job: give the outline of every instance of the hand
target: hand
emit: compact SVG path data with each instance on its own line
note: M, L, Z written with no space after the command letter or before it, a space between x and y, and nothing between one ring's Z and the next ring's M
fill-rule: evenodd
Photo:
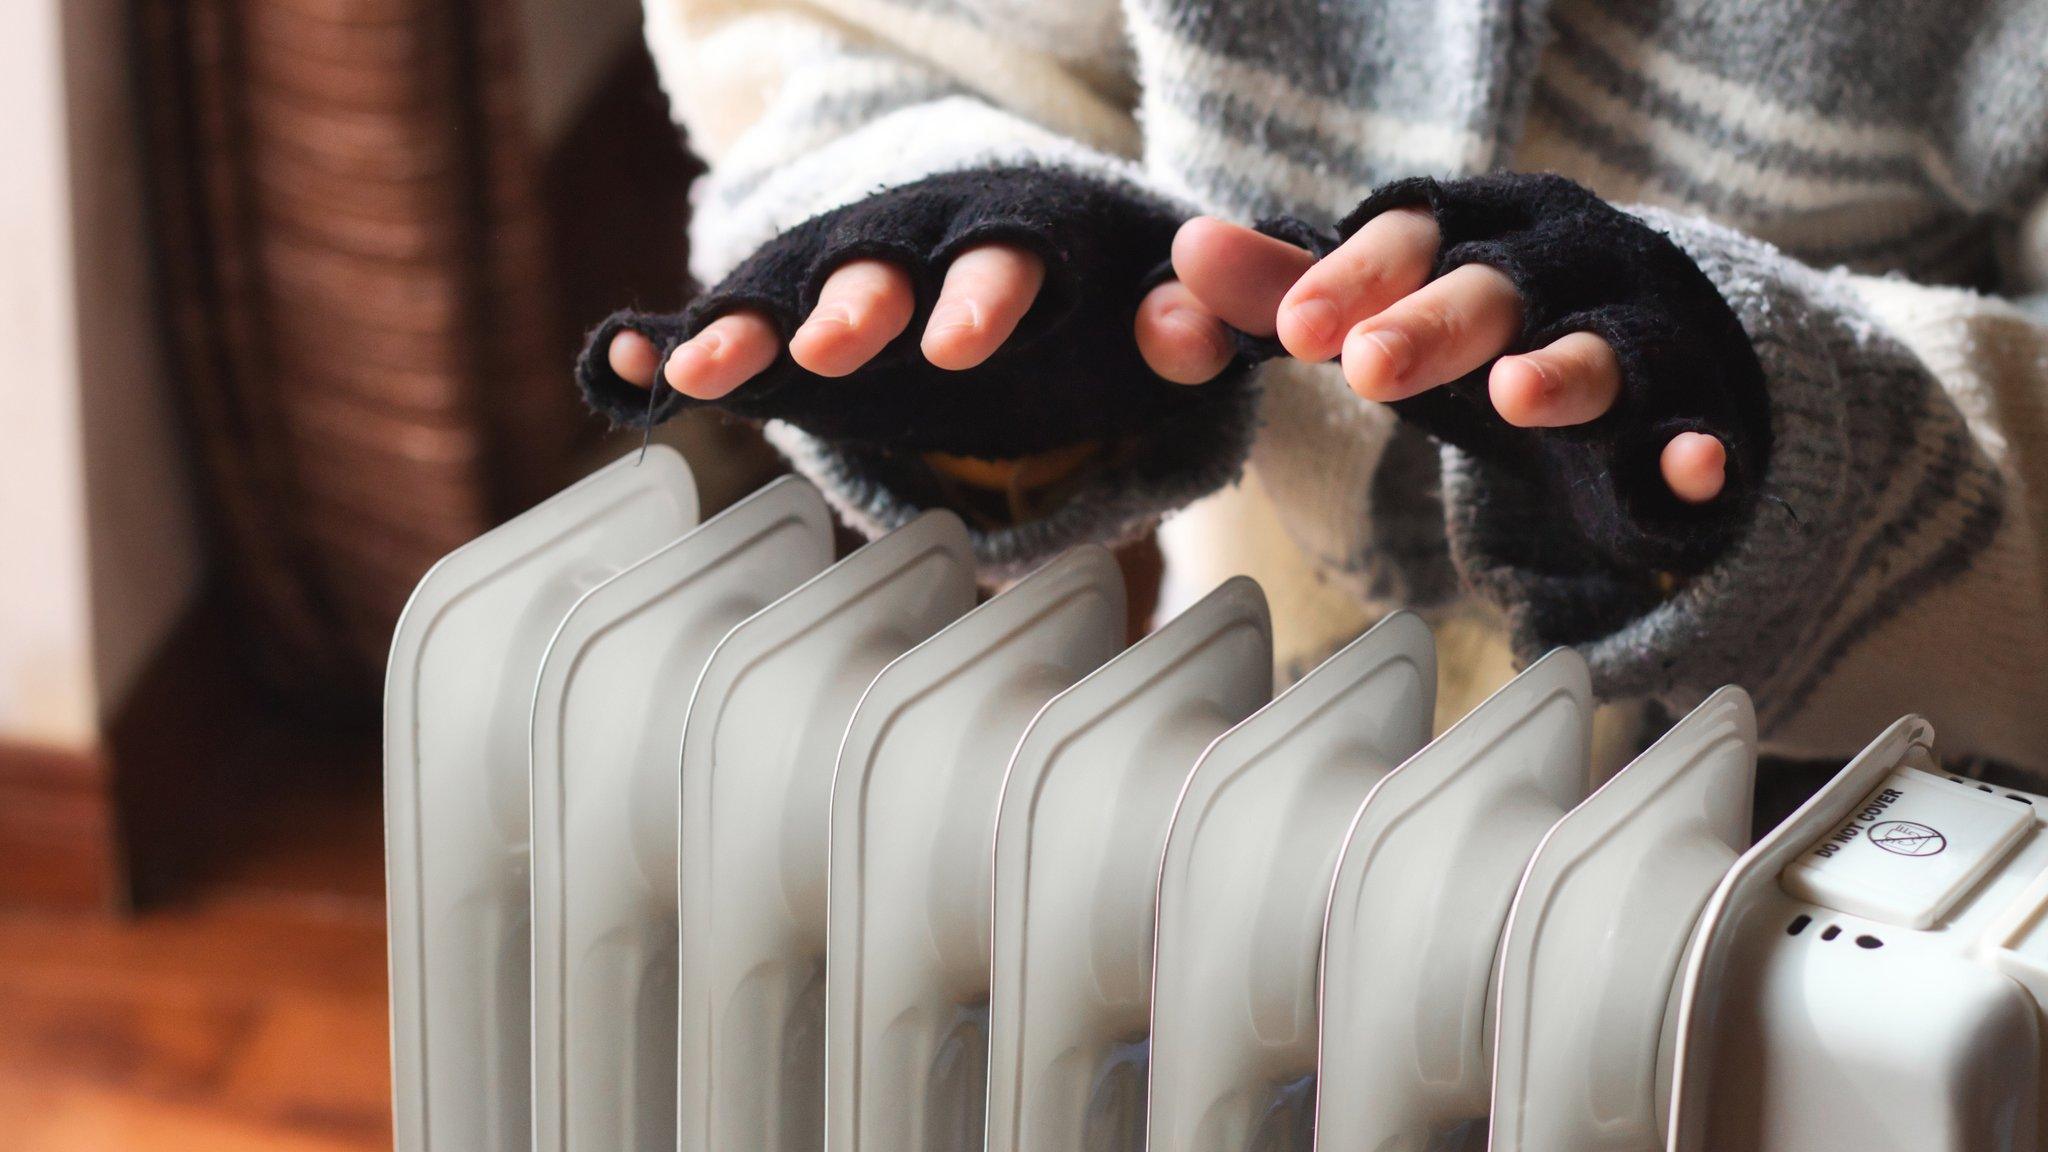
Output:
M1611 409L1622 386L1620 364L1606 340L1589 332L1573 332L1531 352L1503 356L1522 327L1522 300L1505 274L1482 264L1465 264L1431 281L1440 239L1436 220L1425 210L1404 207L1374 217L1320 262L1303 249L1241 226L1201 217L1183 224L1173 243L1173 264L1180 281L1207 313L1253 336L1276 338L1291 355L1313 363L1340 357L1346 382L1360 397L1381 402L1400 401L1464 377L1490 364L1487 392L1496 411L1508 424L1525 428L1557 428L1587 423ZM1684 431L1663 444L1658 462L1665 482L1682 501L1702 505L1719 495L1726 482L1727 450L1715 436Z
M964 372L985 363L1010 337L1037 297L1046 271L1036 255L1012 245L988 244L963 251L950 265L920 340L921 353L934 367ZM857 259L840 266L823 282L816 305L789 340L789 354L797 365L822 377L843 377L861 368L906 330L915 310L911 278L904 270L878 259ZM765 370L780 351L777 331L764 315L743 309L718 318L674 350L663 366L655 343L631 329L621 331L606 350L611 369L638 387L651 387L658 369L670 387L688 396L708 400L724 396ZM1145 362L1163 378L1194 385L1215 377L1232 360L1233 346L1222 322L1177 280L1154 287L1139 304L1132 331Z

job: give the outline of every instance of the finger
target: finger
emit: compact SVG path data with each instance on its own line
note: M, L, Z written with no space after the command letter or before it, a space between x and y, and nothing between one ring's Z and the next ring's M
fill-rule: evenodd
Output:
M767 368L776 358L780 339L775 328L764 316L741 310L715 319L695 336L674 348L662 370L667 383L680 393L699 399L715 399L728 393Z
M1436 257L1440 234L1433 216L1419 209L1398 209L1377 216L1307 272L1288 291L1278 307L1277 332L1282 344L1297 358L1319 362L1338 356L1347 330L1421 288L1427 282Z
M1620 366L1612 348L1604 338L1588 332L1571 333L1539 350L1499 359L1489 373L1489 392L1494 408L1511 425L1533 428L1565 427L1586 423L1609 411L1618 395L1621 382Z
M839 267L825 280L814 308L789 341L791 357L800 366L816 374L831 377L844 376L860 368L907 328L915 306L909 275L893 265L876 259L859 259Z
M1008 244L989 244L963 251L951 264L921 340L921 348L929 363L947 370L964 370L981 364L1009 338L1037 296L1045 275L1043 260L1031 252Z
M1355 326L1344 339L1342 358L1344 374L1352 389L1364 398L1384 402L1403 399L1464 376L1501 354L1520 326L1521 304L1517 291L1503 274L1487 266L1474 264L1456 268L1368 320Z
M622 329L615 335L607 349L607 361L614 374L631 385L641 388L651 387L660 368L659 349L647 336L631 329Z
M1702 433L1687 432L1679 434L1666 444L1660 455L1660 469L1667 484L1682 501L1695 504L1707 503L1718 496L1725 485L1727 456L1725 446L1717 437Z
M1134 323L1135 340L1145 362L1162 377L1181 384L1199 384L1214 378L1226 367L1235 353L1222 321L1204 306L1190 289L1175 279L1158 285L1141 301Z
M1227 324L1253 336L1270 337L1275 333L1274 319L1279 300L1315 261L1307 251L1254 230L1209 217L1198 217L1185 222L1176 233L1171 250L1175 275L1212 314Z

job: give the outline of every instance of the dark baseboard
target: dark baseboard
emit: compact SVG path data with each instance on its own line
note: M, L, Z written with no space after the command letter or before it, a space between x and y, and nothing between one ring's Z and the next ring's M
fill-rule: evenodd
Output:
M237 805L263 786L261 761L245 752L252 736L266 726L268 711L236 650L229 601L217 588L197 596L105 723L105 756L122 866L117 904L141 908L178 895L198 865L217 847Z
M235 754L263 713L254 690L231 649L223 597L210 592L198 595L137 678L128 695L105 717L100 745L83 752L0 741L0 906L122 912L173 895L215 840L236 800L251 788L252 757Z

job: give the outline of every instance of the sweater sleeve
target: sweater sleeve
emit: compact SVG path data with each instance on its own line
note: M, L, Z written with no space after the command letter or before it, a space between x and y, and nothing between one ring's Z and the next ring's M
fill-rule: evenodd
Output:
M1248 356L1213 383L1186 389L1146 369L1129 334L1136 302L1166 268L1173 231L1193 210L1148 184L1130 158L1139 141L1117 6L1105 1L1020 9L999 28L945 1L901 5L873 0L803 0L741 5L712 0L648 0L648 38L677 115L712 166L696 192L691 271L712 288L679 317L619 313L594 332L578 373L592 406L621 425L661 420L694 403L665 388L651 396L614 378L601 351L621 326L647 332L665 352L721 313L742 307L764 312L787 336L808 310L822 281L839 263L881 255L910 270L919 305L907 332L860 372L834 381L811 376L783 356L718 406L765 423L768 437L862 531L880 534L941 503L967 517L981 561L995 576L1019 572L1076 540L1122 538L1237 475L1254 431ZM1046 261L1047 283L1015 336L982 367L963 373L940 372L922 360L916 341L953 253L993 239L1025 246ZM1085 454L1089 463L1054 489L1007 497L952 482L926 462L929 454L1008 460L1050 450Z
M2048 516L2039 494L2048 480L2048 326L2023 302L1804 265L1766 244L1702 220L1645 208L1630 210L1683 249L1733 309L1757 354L1766 384L1772 437L1738 526L1710 563L1694 574L1666 574L1655 594L1609 601L1620 610L1595 626L1584 611L1581 574L1542 570L1499 545L1520 535L1505 526L1532 513L1487 460L1454 447L1445 449L1444 492L1453 558L1467 580L1506 608L1522 653L1569 642L1588 654L1604 693L1655 696L1683 711L1721 683L1743 683L1757 696L1765 735L1777 752L1814 757L1847 756L1896 715L1918 711L1934 720L1947 748L2016 763L2038 763L2048 730L2039 702L2048 698Z

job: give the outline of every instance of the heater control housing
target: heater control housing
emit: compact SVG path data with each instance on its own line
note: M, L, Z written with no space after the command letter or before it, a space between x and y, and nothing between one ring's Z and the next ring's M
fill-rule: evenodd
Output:
M1720 1152L1800 1152L1829 1148L1926 1152L2031 1152L2043 1146L2043 996L2048 990L2048 799L1939 771L1925 746L1918 744L1855 805L1822 827L1755 897L1721 972L1726 984L1717 1007L1712 1137L1706 1145Z

